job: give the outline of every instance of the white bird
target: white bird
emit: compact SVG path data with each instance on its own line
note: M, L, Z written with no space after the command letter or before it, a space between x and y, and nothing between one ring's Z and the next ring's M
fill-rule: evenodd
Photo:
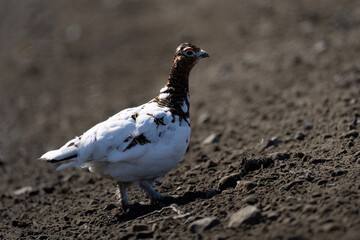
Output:
M205 51L189 43L183 43L176 50L170 74L166 85L160 91L159 95L143 105L123 110L107 120L96 125L78 137L71 140L58 150L49 151L38 159L53 163L69 160L68 162L58 166L57 171L68 167L87 168L92 172L98 173L103 176L113 178L116 182L119 189L122 207L126 210L129 206L126 194L127 187L138 183L152 201L160 201L163 197L152 186L155 180L170 171L181 159L188 147L190 135L189 100L188 81L190 71L200 58L210 57Z

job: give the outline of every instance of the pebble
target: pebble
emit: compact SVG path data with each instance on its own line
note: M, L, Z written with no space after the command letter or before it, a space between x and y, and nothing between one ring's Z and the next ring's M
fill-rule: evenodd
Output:
M159 225L156 223L155 222L152 226L152 227L151 231L154 232L159 228Z
M266 148L271 146L275 146L279 144L280 142L278 138L278 137L275 136L271 138L267 143L265 147Z
M206 169L217 167L217 164L210 160L211 161L209 161L205 164L205 168L208 168Z
M14 191L13 194L16 195L20 195L33 191L33 188L30 186L25 186L21 188Z
M304 129L308 131L313 129L313 125L311 123L307 123L304 128Z
M245 190L247 191L252 189L256 187L258 185L254 182L250 181L237 181L237 184L235 189L238 190Z
M73 24L69 26L68 26L65 33L66 38L69 42L73 42L78 41L81 37L82 33L82 29L80 25L78 24Z
M244 203L250 205L254 205L260 201L256 198L252 196L249 196L247 197L242 200L243 202Z
M266 217L271 220L276 220L279 216L280 215L276 212L274 211L270 211L266 213Z
M255 206L246 206L245 208L241 209L232 215L230 218L228 225L229 228L237 228L244 224L255 224L259 222L261 217L261 213L259 209Z
M239 173L235 173L224 177L220 179L218 186L218 187L221 191L231 187L235 187L237 185L237 181L241 178L242 175Z
M331 138L333 136L330 134L325 134L323 138L326 139Z
M317 211L317 207L312 205L308 205L310 204L306 205L303 207L303 212L306 213L315 213Z
M212 133L212 134L207 137L207 138L203 140L202 145L205 145L219 142L219 135L215 133Z
M340 227L335 223L329 222L331 223L326 223L321 226L321 230L325 232L329 232L336 231L340 229Z
M297 132L294 137L296 140L304 140L305 138L305 134L301 132Z
M204 217L204 218L197 220L191 223L188 228L191 233L200 233L206 230L210 229L218 224L219 224L219 220L215 217Z
M209 122L211 116L207 111L206 113L202 113L198 118L197 122L200 126L201 125L205 123Z
M328 45L327 41L323 40L320 40L318 41L314 44L313 49L315 53L320 54L324 52L328 49Z

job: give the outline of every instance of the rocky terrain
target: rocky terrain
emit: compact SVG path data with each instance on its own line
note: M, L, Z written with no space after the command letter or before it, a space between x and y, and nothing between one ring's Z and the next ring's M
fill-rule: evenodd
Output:
M360 111L360 2L351 0L288 1L280 0L214 1L107 0L97 1L30 1L0 1L0 137L0 239L288 239L360 239L360 150L359 145ZM136 187L129 192L129 201L138 203L130 211L124 212L118 204L115 183L85 171L71 169L55 172L57 166L35 161L45 151L60 147L63 143L124 108L136 106L153 98L166 81L175 48L184 41L194 43L207 51L211 57L200 62L193 70L190 77L192 134L189 149L180 163L155 188L167 197L163 204L151 204Z

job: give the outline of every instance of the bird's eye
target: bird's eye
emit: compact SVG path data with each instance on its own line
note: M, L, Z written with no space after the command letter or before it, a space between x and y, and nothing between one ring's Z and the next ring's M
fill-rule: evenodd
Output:
M187 56L193 56L194 54L195 53L191 50L189 50L185 52Z

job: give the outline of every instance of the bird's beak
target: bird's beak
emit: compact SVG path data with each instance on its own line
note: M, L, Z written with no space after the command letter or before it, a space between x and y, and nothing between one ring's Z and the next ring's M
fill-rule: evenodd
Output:
M201 49L197 54L198 55L196 55L198 59L203 58L209 57L209 54L205 52L205 51Z

